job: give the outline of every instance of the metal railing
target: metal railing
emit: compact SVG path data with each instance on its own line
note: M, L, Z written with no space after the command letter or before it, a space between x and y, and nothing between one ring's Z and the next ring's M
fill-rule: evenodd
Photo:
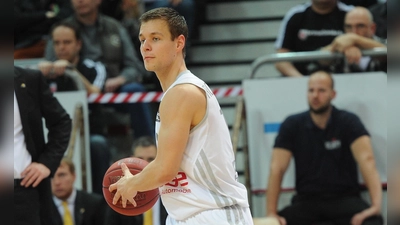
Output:
M253 79L255 75L257 70L264 64L268 63L272 63L286 61L294 62L305 61L321 60L328 59L337 59L344 58L344 53L334 53L327 51L310 51L308 52L295 52L279 53L271 54L259 57L252 62L251 66L250 79ZM362 53L363 56L369 56L373 57L386 56L387 54L387 48L382 47L380 48L376 48L368 50L363 50Z

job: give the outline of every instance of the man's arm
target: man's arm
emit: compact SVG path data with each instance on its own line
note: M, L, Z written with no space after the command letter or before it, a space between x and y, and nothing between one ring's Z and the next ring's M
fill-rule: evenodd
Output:
M363 135L355 140L351 145L351 149L354 157L359 166L361 174L368 189L371 200L371 207L355 215L352 220L353 224L361 224L363 220L371 216L379 214L381 209L382 193L382 189L378 172L376 166L371 143L369 136Z
M367 38L353 33L347 33L349 34L344 34L339 36L335 38L331 45L332 45L332 51L344 52L346 49L352 46L355 46L361 49L370 49L378 47L386 47L384 44L377 41L371 38Z
M170 89L161 102L159 113L161 120L161 124L158 136L158 147L156 159L150 163L138 174L133 176L129 175L122 178L115 184L110 186L110 191L117 189L114 199L114 203L121 197L132 202L137 191L145 191L160 187L173 179L178 173L189 136L190 129L199 123L204 118L206 107L206 100L205 93L195 86L182 84Z
M267 216L276 217L280 220L281 225L285 225L287 223L283 217L279 217L277 213L278 203L281 187L282 180L285 173L289 165L292 154L289 150L281 148L274 148L272 152L272 156L270 168L270 172L268 181L267 194L266 200Z
M286 61L284 62L279 62L275 64L276 69L282 74L285 76L294 77L298 77L303 76L294 66L291 62ZM290 50L283 48L277 50L277 53L283 53L290 52Z
M71 120L68 114L58 101L53 95L49 89L44 77L41 75L39 83L41 92L40 95L40 101L38 104L40 108L45 121L46 126L48 130L47 141L45 148L43 152L40 156L38 162L45 165L54 173L58 167L61 160L67 148L70 137L71 129Z

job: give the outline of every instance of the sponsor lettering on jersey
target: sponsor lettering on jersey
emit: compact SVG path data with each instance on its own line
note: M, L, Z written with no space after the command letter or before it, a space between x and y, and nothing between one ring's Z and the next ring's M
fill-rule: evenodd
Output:
M164 185L166 186L173 187L171 188L167 188L162 191L162 194L174 193L178 192L183 193L191 193L191 189L182 188L189 184L186 173L182 172L178 172L177 176L174 179Z

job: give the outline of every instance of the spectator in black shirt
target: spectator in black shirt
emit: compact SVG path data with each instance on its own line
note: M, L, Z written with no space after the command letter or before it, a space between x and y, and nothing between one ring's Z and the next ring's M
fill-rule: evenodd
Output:
M343 33L343 23L346 13L354 7L346 5L336 0L311 0L313 1L293 7L284 17L276 42L277 53L292 52L315 51L331 43L335 37ZM297 62L292 64L291 62L280 62L275 65L280 73L285 76L301 76L311 74L318 66L318 62Z
M382 219L380 215L382 196L382 190L378 173L376 167L369 134L358 117L354 114L334 107L331 102L335 97L334 83L330 74L322 71L318 71L310 76L308 84L308 102L310 109L305 112L290 116L282 123L273 149L267 195L267 216L277 217L282 225L307 225L329 221L335 224L365 225L367 220L369 225L382 224ZM278 212L277 205L282 179L292 157L294 158L296 174L296 194L293 198L291 205ZM359 195L357 164L359 167L372 202L370 207Z

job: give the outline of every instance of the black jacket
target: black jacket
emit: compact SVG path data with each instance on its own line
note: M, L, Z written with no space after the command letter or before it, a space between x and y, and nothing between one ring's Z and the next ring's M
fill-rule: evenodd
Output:
M67 113L50 91L43 76L40 71L25 69L14 67L14 89L19 108L22 125L27 149L32 157L32 161L44 164L51 172L50 176L42 181L37 188L39 189L42 218L43 218L42 225L51 225L50 217L47 213L50 208L52 200L50 179L54 174L57 169L62 158L67 148L71 131L71 119ZM42 120L44 117L45 123L48 130L47 142L45 142Z
M97 194L93 193L86 193L88 192L78 190L77 193L74 205L74 211L73 213L75 221L75 225L105 225L105 221L106 203L103 197ZM52 225L63 225L62 215L60 215L58 210L56 206L53 201L51 214L53 215L53 221Z

